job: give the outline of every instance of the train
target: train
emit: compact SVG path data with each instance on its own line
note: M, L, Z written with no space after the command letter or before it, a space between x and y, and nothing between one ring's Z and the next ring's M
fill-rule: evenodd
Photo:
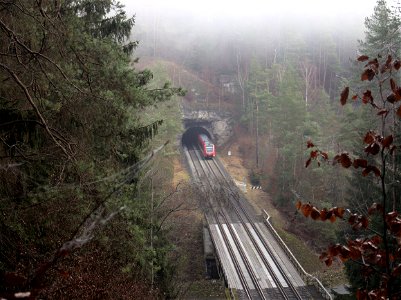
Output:
M203 157L206 159L210 159L216 156L216 151L215 146L210 140L207 135L203 134L198 134L198 139L199 145L202 151Z

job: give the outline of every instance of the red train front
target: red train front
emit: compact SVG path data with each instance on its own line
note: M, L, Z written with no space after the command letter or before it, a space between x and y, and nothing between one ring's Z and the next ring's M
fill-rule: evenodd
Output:
M209 139L205 134L198 134L198 139L199 145L202 151L204 158L212 158L216 156L215 146Z

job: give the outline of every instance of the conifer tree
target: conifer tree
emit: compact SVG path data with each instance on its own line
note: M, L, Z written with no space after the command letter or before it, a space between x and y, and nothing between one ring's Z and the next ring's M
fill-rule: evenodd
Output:
M0 2L0 215L0 297L11 298L14 292L30 291L29 298L34 298L55 281L54 270L64 256L92 239L97 228L123 208L126 212L111 231L115 234L109 239L119 245L119 250L112 253L117 273L125 264L136 265L143 258L132 250L143 245L134 237L145 235L148 224L138 221L141 217L140 201L132 201L142 159L145 155L147 143L156 133L161 120L143 125L140 117L142 108L170 98L181 91L167 85L151 88L149 84L153 76L149 70L137 71L131 64L130 52L136 44L127 40L133 25L133 19L127 17L119 3L113 0L99 0L39 1L17 0ZM125 233L128 242L122 244L115 232ZM160 260L164 259L167 254L160 253Z
M401 37L399 32L401 23L399 18L391 10L385 0L378 0L374 9L372 16L365 19L365 28L366 28L364 41L360 41L359 51L365 55L372 57L379 55L384 57L389 54L393 55L397 55L400 48Z

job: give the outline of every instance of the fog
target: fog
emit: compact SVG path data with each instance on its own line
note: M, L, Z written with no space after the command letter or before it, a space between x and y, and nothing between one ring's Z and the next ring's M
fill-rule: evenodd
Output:
M342 43L351 43L353 47L358 39L362 39L364 34L364 19L372 14L377 0L360 0L356 1L348 0L327 1L317 0L249 0L245 1L231 0L210 0L196 1L174 0L167 1L159 0L140 0L136 1L122 0L129 15L135 15L136 24L132 38L141 42L137 54L142 55L149 55L151 43L160 45L170 43L170 46L182 48L201 40L205 43L209 39L218 38L227 39L233 39L245 41L249 39L270 40L289 32L293 35L299 34L311 40L313 36L329 34L338 36ZM160 47L155 50L159 51L159 56L165 56ZM392 5L392 0L387 3Z
M345 19L356 19L361 20L372 13L376 0L360 0L356 1L344 0L331 1L321 0L251 0L245 1L231 0L210 0L196 1L174 0L167 1L159 0L141 0L133 2L128 0L120 1L126 6L126 10L131 14L136 13L139 21L142 13L146 14L153 12L168 17L174 16L179 17L185 16L189 18L197 17L205 19L213 19L222 23L234 20L249 23L249 18L254 21L265 18L281 19L284 20L294 18L304 20L304 22L326 22L328 19L341 22Z
M198 74L206 81L214 83L221 74L233 76L238 73L240 67L247 73L253 59L267 68L276 63L288 63L297 64L301 61L307 61L315 64L321 74L321 82L329 96L335 95L338 83L335 78L346 71L350 61L358 55L358 41L363 40L365 35L365 19L373 14L377 0L338 0L334 1L312 0L249 0L245 1L231 0L211 0L195 1L173 0L168 1L156 0L140 0L136 1L120 0L126 7L127 15L135 15L135 25L130 39L140 42L134 54L144 61L145 57L173 62ZM397 0L387 0L388 7L394 6Z

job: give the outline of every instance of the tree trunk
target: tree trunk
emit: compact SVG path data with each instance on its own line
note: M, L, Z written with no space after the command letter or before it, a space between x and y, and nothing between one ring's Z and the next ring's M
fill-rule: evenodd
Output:
M243 75L241 74L240 59L240 55L238 50L237 55L237 78L240 88L242 92L242 107L244 110L245 106L245 90L244 83L245 81Z
M256 146L256 168L259 168L259 148L258 135L259 137L258 128L258 103L256 100L256 144L255 142Z

